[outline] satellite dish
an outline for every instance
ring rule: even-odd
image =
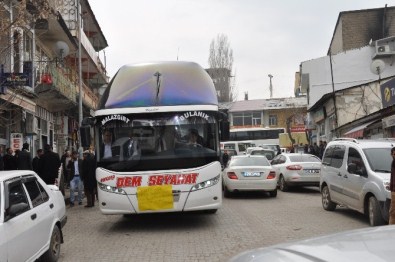
[[[385,69],[385,62],[383,60],[379,59],[374,59],[376,60],[373,60],[370,66],[370,69],[373,74],[380,75]]]
[[[54,49],[57,57],[62,59],[68,55],[70,50],[68,45],[63,41],[57,41],[54,46]]]

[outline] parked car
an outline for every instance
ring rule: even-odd
[[[389,184],[392,159],[391,152],[391,148],[395,146],[395,141],[377,140],[360,140],[345,138],[340,138],[328,143],[323,156],[321,173],[320,188],[322,196],[322,205],[325,210],[330,211],[334,211],[337,205],[341,205],[367,215],[371,226],[375,226],[384,224],[388,221],[391,196],[389,189]]]
[[[276,173],[279,177],[278,184],[280,190],[285,192],[289,190],[290,187],[295,186],[319,186],[320,178],[321,160],[317,157],[313,155],[309,154],[295,153],[283,153],[276,156],[271,162],[272,165]]]
[[[272,159],[276,156],[276,152],[270,149],[266,149],[261,148],[257,149],[254,149],[250,151],[250,155],[264,155],[269,161],[274,160]]]
[[[310,261],[332,261],[336,262],[345,261],[367,261],[371,262],[394,261],[393,247],[395,246],[395,226],[380,226],[382,227],[356,229],[314,238],[310,238],[304,240],[280,244],[263,248],[259,248],[241,253],[230,259],[229,262],[258,262],[262,261],[279,262]]]
[[[221,142],[220,144],[221,150],[230,149],[235,150],[239,156],[240,153],[241,154],[245,153],[246,149],[249,147],[253,147],[256,145],[250,141],[227,141],[225,142]]]
[[[0,171],[0,178],[0,261],[34,261],[39,258],[43,261],[57,261],[60,254],[60,247],[63,242],[63,238],[62,229],[67,220],[64,197],[55,185],[48,185],[32,171],[14,170],[16,171]]]
[[[263,149],[260,147],[252,146],[254,147],[247,147],[245,153],[246,154],[250,154],[251,152],[252,151],[258,149]]]
[[[277,155],[281,153],[282,153],[280,146],[276,144],[262,144],[258,146],[261,147],[265,149],[270,149],[276,152],[276,156]]]
[[[266,157],[258,155],[254,156],[248,155],[238,155],[232,157],[223,171],[223,176],[224,196],[229,197],[232,192],[247,191],[264,191],[269,192],[271,197],[277,197],[277,176]]]

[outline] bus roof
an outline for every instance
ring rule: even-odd
[[[192,62],[188,62],[175,61],[171,62],[159,62],[145,63],[126,65],[121,67],[110,83],[103,95],[98,110],[103,109],[109,109],[139,107],[176,106],[181,105],[218,105],[217,95],[212,80],[205,70],[199,64]]]

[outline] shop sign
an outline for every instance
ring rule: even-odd
[[[306,130],[304,126],[299,126],[301,127],[291,127],[290,129],[291,133],[300,132],[305,132]]]
[[[22,150],[23,142],[23,137],[22,133],[11,133],[10,136],[10,145],[13,151],[18,150]]]
[[[29,82],[29,78],[27,74],[21,73],[3,73],[1,78],[2,84],[0,85],[9,87],[14,86],[28,86]]]
[[[395,79],[393,79],[389,81],[381,85],[380,84],[381,93],[383,108],[385,108],[387,107],[395,104]]]

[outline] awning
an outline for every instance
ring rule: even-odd
[[[362,125],[356,127],[350,130],[343,135],[344,137],[353,138],[363,138],[363,133],[364,129],[370,125],[371,124],[380,120],[375,120],[370,122],[369,122]]]

